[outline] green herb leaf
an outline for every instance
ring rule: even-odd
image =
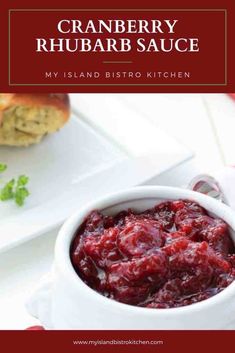
[[[15,201],[18,206],[23,206],[24,202],[25,202],[25,198],[29,196],[29,191],[24,187],[16,189],[16,191],[14,197]]]
[[[0,163],[0,172],[3,172],[7,169],[7,165],[2,163]]]
[[[0,191],[0,197],[1,201],[4,201],[9,200],[14,198],[14,191],[15,181],[13,178],[12,180],[5,184],[5,185]]]
[[[14,200],[17,205],[22,207],[25,201],[25,200],[29,195],[30,194],[28,190],[25,186],[26,186],[29,180],[29,178],[28,177],[24,175],[20,175],[17,180],[13,179],[6,183],[4,187],[0,190],[0,199],[1,201]]]
[[[25,198],[29,196],[29,192],[27,188],[24,186],[28,184],[29,179],[28,177],[24,175],[20,175],[18,178],[16,185],[14,196],[15,201],[18,206],[22,206],[24,204]]]
[[[17,183],[17,187],[19,187],[24,186],[28,183],[29,179],[27,176],[23,175],[22,175],[18,177]]]

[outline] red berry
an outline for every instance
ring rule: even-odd
[[[139,256],[144,255],[147,251],[157,249],[164,245],[164,237],[163,232],[159,228],[157,222],[146,220],[142,220],[140,221],[136,221],[132,223],[128,223],[124,229],[120,232],[117,239],[117,243],[120,251],[128,257]]]
[[[122,211],[114,216],[105,216],[97,211],[91,212],[77,231],[71,249],[71,259],[74,267],[78,274],[90,287],[109,298],[128,304],[152,308],[167,308],[184,306],[209,298],[227,287],[235,278],[235,251],[226,222],[211,216],[197,203],[187,200],[166,201],[150,209],[140,213],[135,212],[131,209]]]

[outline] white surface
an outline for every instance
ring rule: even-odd
[[[225,95],[219,94],[209,94],[204,96],[204,100],[207,107],[209,116],[214,130],[214,136],[219,148],[220,152],[221,159],[224,164],[231,165],[235,165],[235,139],[234,135],[235,129],[235,100],[233,100],[229,97]]]
[[[37,238],[18,247],[6,253],[1,254],[0,261],[0,310],[1,314],[0,321],[0,329],[24,329],[29,326],[36,324],[37,320],[34,319],[27,314],[24,304],[32,289],[44,273],[47,273],[50,268],[53,259],[54,243],[57,231],[54,231],[42,237]]]
[[[99,209],[105,214],[116,214],[125,209],[131,208],[140,212],[152,207],[163,200],[192,199],[196,201],[210,213],[224,220],[231,228],[235,231],[235,213],[227,206],[208,196],[181,188],[174,188],[166,186],[143,186],[125,190],[111,195],[105,196],[98,201],[94,201],[82,208],[65,222],[58,235],[55,250],[55,259],[51,278],[42,281],[28,303],[30,313],[38,318],[45,328],[60,329],[104,330],[135,329],[164,329],[168,330],[187,329],[231,329],[235,327],[235,319],[234,315],[235,307],[235,282],[216,296],[201,302],[181,308],[167,309],[159,309],[139,308],[134,306],[124,305],[116,301],[108,299],[88,287],[77,275],[72,266],[69,254],[72,239],[76,230],[82,223],[85,216],[95,209]],[[235,233],[231,232],[233,238]]]
[[[196,157],[200,162],[201,168],[207,168],[219,164],[219,159],[216,143],[215,143],[208,119],[207,118],[207,114],[200,95],[185,95],[180,94],[168,95],[161,94],[158,96],[151,94],[141,94],[139,99],[137,101],[135,95],[123,95],[119,97],[133,108],[141,112],[153,122],[157,123],[161,126],[168,132],[177,138],[191,148],[196,151]],[[205,142],[207,141],[206,148],[207,150],[205,154]],[[208,161],[207,155],[210,155],[210,160]]]
[[[118,99],[127,103],[131,108],[144,111],[146,118],[152,120],[195,152],[196,158],[151,180],[150,184],[171,185],[186,185],[193,176],[198,173],[212,172],[224,166],[225,162],[235,165],[235,140],[233,136],[235,129],[235,102],[225,95],[214,94],[210,95],[197,95],[187,94],[169,95],[165,94],[157,95],[141,95],[119,95]],[[27,314],[24,308],[24,303],[33,285],[43,274],[47,273],[52,262],[54,242],[57,232],[54,231],[40,238],[36,239],[0,255],[0,329],[21,329],[38,322]],[[143,97],[147,101],[148,105],[144,105]]]

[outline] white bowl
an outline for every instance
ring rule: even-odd
[[[155,329],[224,329],[235,328],[235,282],[218,294],[204,301],[183,307],[168,309],[155,309],[135,307],[106,298],[89,287],[78,277],[71,263],[70,256],[70,246],[76,230],[89,212],[94,209],[98,209],[107,214],[114,214],[121,210],[131,207],[138,211],[142,211],[164,200],[179,199],[190,199],[197,202],[211,214],[223,219],[230,227],[234,242],[233,230],[235,230],[235,213],[227,206],[207,196],[191,191],[178,188],[154,186],[143,186],[116,193],[94,202],[79,210],[65,222],[59,233],[56,244],[55,253],[54,275],[52,291],[51,321],[53,328],[60,329],[146,329],[150,330]]]

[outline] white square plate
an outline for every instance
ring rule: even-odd
[[[177,142],[159,129],[146,123],[136,113],[130,118],[135,120],[145,138],[140,139],[138,130],[130,131],[130,138],[129,143],[124,143],[131,123],[115,120],[116,132],[115,138],[106,123],[99,119],[101,112],[112,118],[109,114],[110,106],[105,106],[102,100],[99,104],[90,96],[90,108],[80,114],[79,118],[73,115],[68,124],[56,134],[46,137],[40,144],[26,148],[14,148],[0,146],[0,163],[8,164],[8,170],[0,176],[2,182],[25,173],[30,179],[29,187],[31,194],[23,207],[18,207],[12,202],[0,202],[0,251],[3,251],[42,234],[61,224],[70,214],[83,204],[108,192],[113,192],[123,188],[140,184],[191,157],[191,153]],[[120,116],[124,109],[125,114],[129,115],[128,109],[114,100],[109,103],[115,112]],[[100,126],[95,126],[89,119],[94,114]]]

